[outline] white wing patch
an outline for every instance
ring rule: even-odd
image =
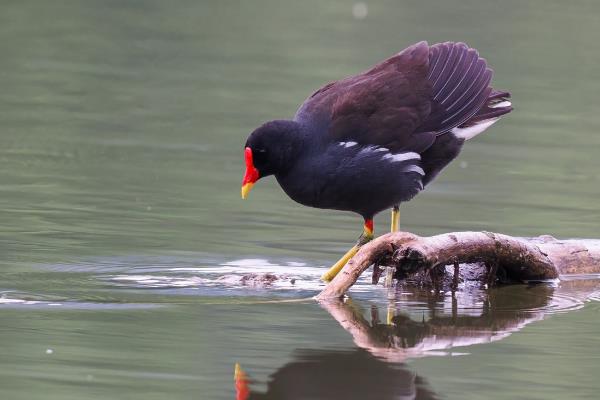
[[[347,148],[355,146],[359,143],[351,141],[350,141],[348,142],[340,142],[339,145]]]
[[[392,154],[390,153],[386,154],[381,158],[384,160],[389,160],[392,162],[401,162],[403,161],[415,159],[416,160],[420,160],[421,158],[419,154],[414,152],[408,152],[404,153]]]
[[[462,128],[457,127],[452,129],[451,132],[457,137],[466,140],[468,140],[476,136],[484,131],[488,128],[500,118],[498,117],[490,119],[481,121],[473,125],[468,127]]]

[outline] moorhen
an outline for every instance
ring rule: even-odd
[[[458,155],[465,141],[479,134],[512,110],[508,92],[494,90],[490,85],[493,72],[477,51],[463,43],[446,42],[430,46],[424,41],[411,46],[360,74],[326,84],[305,100],[292,120],[278,120],[267,122],[250,134],[245,145],[245,159],[246,169],[242,184],[241,194],[244,199],[257,179],[273,175],[289,197],[301,204],[319,208],[353,211],[364,217],[364,229],[356,245],[322,276],[325,281],[331,280],[360,247],[373,238],[373,216],[386,208],[392,208],[391,231],[399,230],[399,204],[411,199],[436,177],[439,172]]]

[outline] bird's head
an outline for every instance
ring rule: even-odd
[[[299,124],[293,121],[278,120],[268,122],[264,124],[251,133],[246,142],[244,152],[246,169],[242,184],[241,195],[244,200],[254,184],[258,179],[275,174],[283,173],[293,162],[299,146],[300,130]]]

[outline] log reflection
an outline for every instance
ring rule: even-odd
[[[476,293],[459,293],[463,300],[467,298],[472,302],[467,306],[458,304],[461,298],[432,292],[428,290],[410,290],[411,307],[400,299],[389,303],[385,318],[381,318],[382,310],[373,304],[368,311],[357,302],[350,299],[322,302],[321,305],[352,337],[357,346],[384,360],[394,362],[404,362],[406,358],[448,354],[454,348],[500,340],[519,330],[528,324],[543,319],[548,313],[580,306],[587,296],[599,288],[599,280],[574,280],[561,282],[559,286],[542,284],[530,286],[509,286],[486,291],[481,290]],[[414,304],[421,304],[420,313],[415,313]]]

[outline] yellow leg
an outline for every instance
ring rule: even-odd
[[[400,225],[400,215],[399,206],[395,205],[392,209],[391,216],[391,226],[390,231],[395,232],[399,231]],[[394,267],[386,267],[385,282],[385,287],[391,288],[393,283]],[[388,306],[387,323],[390,326],[393,316],[393,311],[390,306]]]
[[[399,206],[395,205],[392,209],[391,218],[391,232],[394,232],[399,231],[400,227],[400,215]]]
[[[393,319],[395,316],[395,309],[393,305],[392,303],[388,304],[387,310],[386,321],[387,325],[392,325],[393,323]]]
[[[326,282],[330,281],[341,271],[344,266],[359,250],[360,246],[355,245],[342,256],[328,271],[321,276],[321,279]]]
[[[326,272],[322,275],[321,279],[326,282],[331,281],[342,269],[351,258],[357,253],[361,246],[373,239],[373,223],[372,219],[368,219],[370,220],[366,220],[363,228],[363,232],[359,238],[356,245],[349,250]]]

